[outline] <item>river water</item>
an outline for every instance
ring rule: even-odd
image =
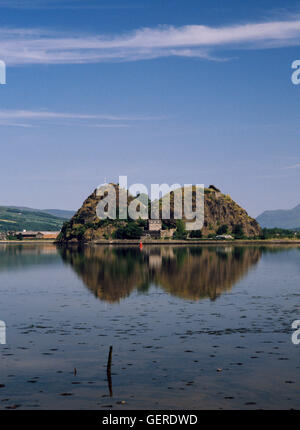
[[[58,248],[54,244],[0,244],[0,319],[6,326],[6,338],[0,346],[0,409],[251,409],[300,408],[300,346],[292,343],[292,322],[300,318],[300,247],[284,246],[146,246],[140,251],[138,247],[112,246],[99,246],[80,248]],[[111,373],[107,374],[107,362],[110,345],[112,349]]]

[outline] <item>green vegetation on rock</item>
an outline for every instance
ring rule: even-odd
[[[132,221],[129,221],[126,225],[118,228],[113,234],[113,238],[118,239],[138,239],[142,236],[143,231],[142,227],[136,222]]]

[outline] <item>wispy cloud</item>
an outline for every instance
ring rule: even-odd
[[[295,164],[281,168],[284,170],[289,169],[295,169],[300,168],[300,163],[296,163],[298,164]]]
[[[0,120],[0,126],[17,127],[26,128],[30,128],[34,127],[34,125],[20,122],[15,122],[4,120]]]
[[[86,114],[78,113],[54,112],[42,110],[38,111],[24,110],[0,110],[0,125],[5,126],[32,127],[43,124],[49,124],[49,121],[55,120],[58,125],[72,125],[99,128],[125,128],[130,127],[130,123],[138,121],[147,121],[164,119],[164,117],[154,116],[130,116],[102,114]],[[103,121],[100,124],[99,121]]]
[[[207,59],[217,59],[214,52],[229,49],[263,49],[300,45],[300,20],[298,15],[294,19],[242,24],[220,27],[212,27],[201,25],[188,25],[180,27],[168,26],[161,26],[154,28],[142,28],[125,34],[107,35],[93,35],[64,33],[40,29],[22,29],[0,28],[0,58],[12,65],[35,64],[65,64],[88,63],[122,61],[134,61],[174,56],[189,57],[195,57]]]

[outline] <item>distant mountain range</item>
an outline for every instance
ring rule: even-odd
[[[59,231],[65,221],[69,219],[74,215],[74,211],[54,209],[48,209],[42,210],[23,207],[11,206],[0,206],[0,231],[20,231],[26,229],[26,230],[41,231]]]
[[[276,228],[293,229],[300,229],[300,204],[292,209],[288,210],[270,210],[264,212],[256,218],[257,222],[264,228],[273,228],[278,227]]]

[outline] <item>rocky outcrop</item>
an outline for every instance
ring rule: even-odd
[[[227,225],[229,233],[233,232],[236,226],[240,225],[246,237],[258,237],[261,233],[261,229],[257,221],[249,216],[246,211],[233,200],[229,195],[225,195],[218,191],[215,191],[210,188],[205,190],[205,218],[204,225],[202,232],[204,235],[213,234],[217,231],[220,226]]]
[[[247,212],[227,195],[222,194],[220,190],[213,186],[205,189],[204,198],[204,225],[202,231],[203,236],[215,235],[221,226],[227,226],[227,233],[233,233],[238,225],[245,237],[258,237],[261,233],[260,227],[256,220],[248,216]],[[58,242],[88,242],[103,239],[112,239],[117,230],[127,225],[128,221],[119,219],[113,220],[108,219],[104,220],[100,220],[95,212],[100,199],[95,190],[84,202],[82,206],[70,220],[64,224],[61,232],[58,238]],[[164,228],[171,229],[176,227],[176,221],[173,217],[172,206],[172,193],[171,195],[171,219],[164,223]],[[134,199],[129,195],[127,200],[128,204]],[[114,185],[115,188],[118,196],[118,186]]]

